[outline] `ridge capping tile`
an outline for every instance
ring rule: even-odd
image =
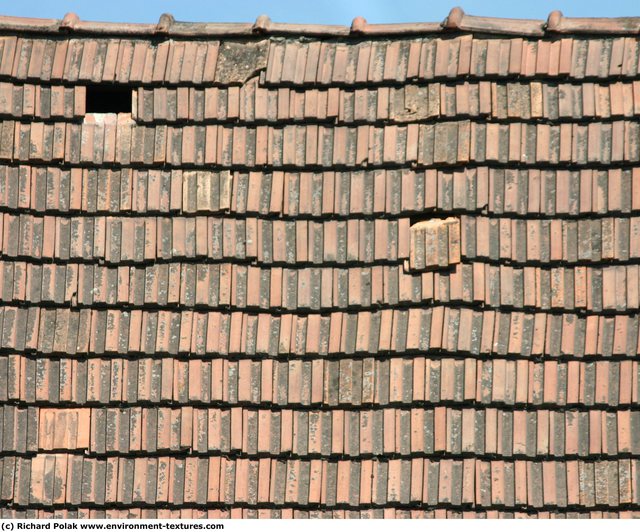
[[[353,19],[351,26],[351,33],[364,33],[366,28],[368,24],[366,19],[362,16],[358,16]]]
[[[258,16],[251,30],[255,33],[267,33],[271,29],[272,23],[271,18],[267,15],[263,14]]]
[[[459,7],[453,7],[450,12],[446,19],[443,21],[442,26],[443,28],[452,30],[459,29],[465,14],[463,9]]]
[[[271,22],[269,29],[269,34],[294,35],[298,35],[303,34],[309,36],[348,36],[350,33],[350,27],[341,25],[300,24],[296,23],[285,23]]]
[[[561,11],[554,11],[549,15],[545,27],[547,32],[567,34],[640,34],[640,17],[629,17],[607,18],[594,17],[588,18],[570,18],[564,17]]]
[[[205,36],[221,36],[230,35],[232,36],[253,35],[253,23],[211,23],[181,22],[175,21],[168,32],[168,36],[194,37]]]
[[[30,17],[0,16],[0,30],[9,31],[30,31],[50,33],[57,33],[59,30],[61,19],[50,19]]]
[[[78,23],[80,22],[78,15],[72,12],[68,12],[70,13],[66,13],[64,17],[60,23],[59,30],[62,31],[73,31]]]
[[[154,35],[156,28],[156,24],[128,23],[102,22],[86,21],[78,20],[72,28],[74,34],[84,34],[129,35]]]
[[[169,32],[172,26],[175,22],[175,18],[171,14],[167,13],[163,13],[160,17],[155,29],[155,34],[165,34]]]
[[[441,25],[444,30],[454,30],[466,32],[484,32],[511,35],[544,36],[545,32],[545,24],[543,20],[525,19],[516,19],[474,16],[468,15],[459,7],[454,7]]]
[[[423,22],[421,23],[400,23],[378,24],[365,24],[360,33],[364,35],[406,35],[430,33],[442,33],[442,24],[435,22]]]

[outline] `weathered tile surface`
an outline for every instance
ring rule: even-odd
[[[476,18],[455,8],[443,24],[370,25],[358,17],[350,28],[278,24],[262,17],[254,24],[188,24],[163,15],[158,25],[127,25],[122,32],[69,15],[62,20],[0,18],[0,518],[390,518],[639,517],[640,508],[640,100],[638,19],[569,19],[554,11],[547,22]],[[100,83],[132,90],[131,108],[120,114],[88,113],[87,96]]]

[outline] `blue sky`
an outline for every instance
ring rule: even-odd
[[[469,14],[517,18],[532,18],[545,19],[551,10],[560,9],[565,16],[588,17],[640,16],[640,0],[632,0],[473,0],[370,0],[174,0],[0,0],[0,14],[7,15],[52,18],[60,18],[68,11],[76,12],[82,19],[89,20],[135,22],[155,22],[162,12],[172,13],[178,21],[242,22],[254,21],[259,14],[265,13],[278,22],[341,24],[348,25],[355,16],[363,16],[371,23],[388,22],[441,21],[453,6],[459,5]]]

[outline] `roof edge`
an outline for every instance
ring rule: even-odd
[[[157,24],[83,21],[75,13],[68,13],[61,19],[53,19],[0,16],[0,32],[24,32],[50,34],[108,35],[191,37],[278,35],[295,35],[315,37],[385,36],[410,35],[450,32],[479,33],[502,35],[517,35],[537,37],[556,34],[595,34],[640,35],[640,17],[604,18],[567,18],[559,11],[552,12],[546,20],[497,18],[467,15],[460,7],[454,7],[443,22],[370,24],[362,17],[356,17],[350,26],[333,25],[281,23],[274,22],[266,15],[259,16],[254,23],[218,23],[178,22],[169,14],[162,14]]]

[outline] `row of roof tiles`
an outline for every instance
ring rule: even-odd
[[[554,41],[536,40],[525,40],[521,38],[487,39],[467,35],[459,37],[416,40],[366,41],[359,44],[285,40],[271,43],[266,69],[262,78],[266,84],[344,84],[404,82],[411,80],[447,79],[464,77],[513,76],[567,77],[577,79],[626,76],[638,70],[638,43],[635,38],[599,39],[562,38]]]
[[[306,507],[369,507],[410,505],[420,503],[431,506],[518,509],[617,507],[621,505],[637,505],[640,500],[638,473],[639,462],[634,459],[595,462],[578,460],[553,461],[446,459],[337,460],[295,460],[177,457],[131,458],[114,457],[103,459],[61,454],[40,454],[31,459],[8,457],[2,459],[2,487],[0,497],[19,506],[79,505],[88,502],[98,506],[111,505],[142,506],[164,503],[173,506],[186,504],[264,505]]]
[[[218,125],[177,127],[136,125],[127,115],[88,115],[83,124],[0,121],[0,161],[59,162],[97,166],[108,164],[149,166],[163,164],[175,167],[202,167],[206,165],[253,167],[345,167],[411,164],[422,166],[443,165],[462,165],[470,163],[516,163],[547,166],[627,164],[640,161],[640,127],[636,121],[593,122],[586,124],[562,124],[556,125],[525,123],[508,124],[462,121],[383,126],[363,125],[355,127],[308,125],[237,127]]]
[[[485,308],[500,308],[608,312],[634,311],[640,307],[640,268],[637,264],[596,267],[518,267],[481,263],[456,265],[453,270],[408,274],[399,266],[350,267],[264,268],[249,265],[221,264],[168,263],[143,266],[106,266],[98,264],[36,264],[6,260],[0,264],[0,302],[89,306],[166,307],[245,309],[321,311],[352,308],[367,308],[401,304],[452,303],[480,304]]]
[[[183,507],[179,509],[163,508],[113,508],[98,509],[79,505],[71,509],[53,509],[39,508],[17,509],[12,507],[0,509],[0,516],[5,519],[139,519],[241,519],[346,519],[422,519],[429,518],[446,519],[485,519],[489,518],[522,519],[538,518],[543,519],[631,519],[640,517],[640,511],[623,510],[619,511],[604,511],[600,510],[586,511],[537,511],[533,510],[521,511],[488,510],[422,509],[383,508],[356,510],[305,510],[289,508],[279,509],[230,508],[206,509]]]
[[[172,407],[88,408],[22,408],[6,405],[0,408],[0,449],[7,453],[74,451],[118,455],[179,452],[215,455],[234,453],[247,456],[371,457],[445,455],[524,457],[614,457],[640,454],[640,412],[627,410],[611,412],[596,409],[587,411],[512,410],[439,407],[429,408],[362,410],[261,410],[239,407],[224,408]]]
[[[0,116],[25,117],[35,117],[45,119],[79,119],[85,115],[86,93],[86,87],[82,86],[75,87],[30,85],[18,85],[0,81]]]
[[[237,123],[276,122],[282,125],[287,122],[372,123],[383,121],[390,123],[404,123],[444,118],[485,117],[497,120],[513,119],[570,121],[598,118],[633,117],[640,114],[640,81],[572,84],[550,82],[460,81],[455,84],[433,83],[427,86],[409,84],[399,87],[355,88],[338,88],[298,90],[286,87],[269,88],[260,86],[254,80],[243,85],[224,88],[212,87],[204,89],[190,87],[135,89],[132,113],[134,120],[144,123],[194,122],[198,123],[226,121]],[[85,115],[86,87],[46,86],[0,82],[0,117],[77,120]]]
[[[226,213],[305,218],[395,216],[426,212],[447,213],[458,212],[545,216],[558,218],[587,215],[640,212],[640,169],[567,170],[501,169],[482,167],[453,171],[431,169],[422,172],[408,169],[340,172],[245,172],[142,169],[101,169],[15,166],[0,166],[0,208],[15,213],[23,211],[94,214],[180,213],[197,214]]]
[[[252,81],[240,87],[198,89],[192,87],[137,89],[132,115],[137,122],[150,123],[237,121],[241,123],[262,122],[301,122],[374,123],[380,121],[391,123],[404,123],[444,118],[485,117],[497,120],[515,119],[572,121],[597,118],[632,117],[640,114],[640,82],[609,81],[605,84],[588,83],[576,84],[549,82],[511,82],[505,81],[433,83],[427,85],[407,84],[399,87],[298,89],[286,87],[263,87]],[[14,86],[13,106],[6,102],[2,116],[39,116],[36,106],[22,94],[20,86]]]
[[[263,40],[255,43],[240,42],[194,41],[186,42],[167,40],[154,45],[149,40],[87,39],[62,39],[50,40],[13,36],[0,37],[0,77],[23,80],[78,82],[155,83],[174,83],[185,82],[198,84],[242,82],[258,70],[266,67],[266,57],[268,42]],[[236,60],[239,53],[246,59],[240,65]]]
[[[74,217],[34,216],[29,214],[15,215],[5,213],[0,219],[2,234],[2,254],[8,257],[28,257],[32,259],[89,260],[101,260],[112,264],[177,259],[256,260],[262,263],[286,263],[290,264],[357,261],[397,261],[409,257],[409,218],[391,219],[313,222],[260,219],[255,218],[243,219],[209,217]],[[624,221],[629,227],[629,219],[614,219]],[[616,253],[611,259],[623,258]]]
[[[559,261],[567,263],[609,260],[627,260],[636,253],[633,241],[637,233],[634,219],[613,218],[570,220],[541,220],[493,219],[485,217],[461,216],[461,255],[469,259],[506,260],[514,263]]]
[[[24,307],[3,306],[2,311],[2,349],[9,350],[64,354],[142,353],[208,355],[329,355],[363,353],[401,353],[427,349],[456,353],[560,357],[591,355],[607,356],[618,355],[634,356],[639,353],[638,330],[640,315],[606,316],[477,310],[441,306],[404,309],[390,309],[372,312],[316,314],[304,315],[231,312],[112,310]]]
[[[37,261],[51,259],[95,262],[102,261],[111,264],[200,259],[231,262],[253,260],[262,265],[295,265],[397,263],[410,258],[410,218],[365,220],[292,221],[251,218],[243,219],[208,217],[76,217],[36,216],[29,214],[14,215],[6,213],[0,217],[1,248],[3,256]],[[461,256],[462,260],[499,261],[514,264],[548,263],[581,264],[628,261],[638,258],[640,251],[633,243],[640,228],[640,217],[563,220],[496,218],[463,215],[460,219],[460,240],[453,241],[446,232],[438,245],[455,247],[449,254]]]
[[[24,404],[123,405],[147,404],[184,405],[263,405],[275,409],[289,406],[357,409],[363,406],[403,405],[416,408],[421,404],[438,405],[443,403],[484,409],[501,405],[538,408],[636,407],[640,401],[638,390],[640,375],[637,361],[580,361],[481,360],[426,357],[418,355],[402,359],[345,358],[338,360],[227,360],[177,360],[169,358],[110,359],[30,358],[24,355],[5,355],[0,358],[0,373],[8,378],[0,391],[3,400]]]
[[[165,40],[155,44],[149,40],[77,38],[55,40],[9,36],[0,39],[0,77],[41,81],[196,84],[238,84],[260,73],[261,80],[268,84],[308,85],[351,85],[367,83],[397,83],[409,80],[449,79],[462,77],[511,76],[586,79],[602,79],[612,77],[634,77],[638,71],[638,41],[633,37],[595,38],[565,38],[554,40],[526,40],[521,37],[498,39],[479,38],[469,35],[442,38],[438,36],[417,39],[367,40],[351,43],[314,40],[253,41],[183,41]],[[240,53],[243,57],[242,65],[235,61]]]

